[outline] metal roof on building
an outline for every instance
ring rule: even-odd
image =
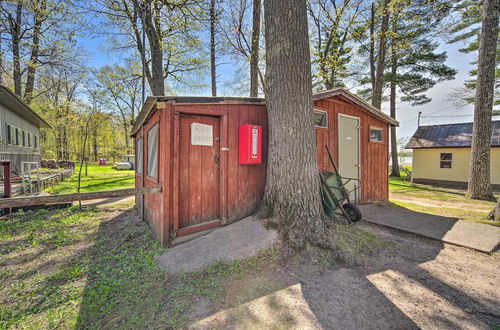
[[[432,125],[430,126],[420,126],[414,134],[405,148],[409,149],[438,148],[461,147],[471,147],[472,141],[472,131],[473,123],[460,123],[458,124]],[[500,121],[492,121],[491,147],[500,147]]]
[[[39,115],[28,105],[18,96],[5,86],[0,86],[0,103],[26,120],[39,127],[44,128],[51,128],[50,124],[46,121]]]

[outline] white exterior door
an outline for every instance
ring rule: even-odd
[[[339,166],[339,171],[341,176],[347,178],[359,179],[360,159],[360,135],[359,131],[360,125],[359,118],[339,114],[338,121],[338,138],[339,146],[338,144]],[[355,180],[351,180],[346,184],[346,188],[350,191],[352,191],[349,198],[354,199],[355,196],[354,191],[354,185],[358,186],[359,182]]]

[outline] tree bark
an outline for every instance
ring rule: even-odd
[[[489,217],[490,220],[499,221],[500,221],[500,199],[499,199],[495,208],[490,212]]]
[[[40,40],[43,20],[45,19],[46,14],[47,4],[46,0],[41,0],[43,1],[38,2],[35,12],[32,41],[30,59],[28,63],[26,84],[24,96],[24,100],[28,105],[32,102],[35,79],[35,76],[37,69],[40,47]]]
[[[264,5],[266,49],[266,95],[268,110],[269,128],[268,171],[266,188],[260,214],[266,216],[272,216],[278,221],[285,246],[292,250],[300,249],[310,245],[318,245],[326,235],[327,225],[321,204],[320,185],[316,160],[316,150],[313,120],[312,101],[312,86],[306,4],[306,0],[265,0]]]
[[[494,200],[491,187],[490,176],[491,122],[495,80],[496,53],[498,33],[498,29],[500,6],[500,0],[485,0],[483,4],[483,16],[479,48],[477,81],[475,97],[474,116],[470,170],[468,184],[467,197],[472,199],[489,200]]]
[[[217,96],[217,92],[216,71],[216,54],[215,35],[216,15],[215,8],[215,4],[216,0],[210,0],[210,44],[211,66],[211,82],[212,96]]]
[[[252,41],[251,46],[250,72],[250,97],[258,97],[259,83],[258,79],[259,75],[259,43],[260,37],[261,15],[261,0],[254,0],[253,3]]]
[[[133,3],[137,12],[141,13],[141,20],[142,24],[145,29],[151,53],[151,79],[148,81],[150,86],[151,92],[156,96],[162,96],[165,94],[163,62],[163,49],[162,44],[160,11],[161,9],[156,6],[156,0],[152,9],[152,1],[139,2],[138,0],[133,0]]]
[[[397,65],[397,51],[396,46],[397,24],[397,19],[396,15],[393,19],[393,31],[391,45],[391,74],[392,78],[390,84],[390,114],[393,119],[396,119],[396,105]],[[391,126],[390,130],[391,134],[391,149],[392,167],[390,176],[395,177],[400,177],[398,153],[397,143],[396,128],[395,126]]]
[[[380,109],[382,102],[382,95],[384,80],[385,59],[386,49],[386,36],[388,28],[390,14],[389,16],[388,5],[391,0],[385,0],[383,4],[382,13],[382,19],[378,48],[376,64],[375,80],[373,93],[372,100],[372,104],[375,108]]]
[[[16,15],[15,19],[10,13],[8,17],[11,39],[11,43],[13,59],[13,69],[14,91],[19,97],[22,97],[22,86],[21,59],[20,51],[22,20],[22,15],[23,3],[19,1],[16,7]]]
[[[375,89],[375,5],[373,1],[371,7],[370,28],[370,51],[369,55],[370,67],[370,72],[372,91],[376,90]]]

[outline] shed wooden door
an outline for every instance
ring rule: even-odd
[[[220,218],[220,121],[219,117],[187,115],[181,115],[179,119],[179,200],[179,227],[182,228]]]
[[[360,145],[359,126],[360,128],[359,118],[341,115],[338,116],[338,141],[339,171],[342,177],[355,179],[359,179],[360,156]],[[346,187],[349,191],[353,191],[350,195],[350,198],[354,199],[355,195],[354,194],[354,185],[358,186],[359,184],[356,180],[347,181]]]

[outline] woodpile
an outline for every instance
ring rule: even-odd
[[[75,162],[66,160],[61,160],[57,162],[59,168],[70,169],[74,169],[75,167]]]
[[[41,168],[57,169],[61,168],[66,169],[74,169],[76,163],[72,161],[62,160],[57,161],[53,159],[42,159],[40,162]]]
[[[40,166],[43,168],[56,169],[58,169],[57,161],[52,159],[42,159],[40,162]]]

